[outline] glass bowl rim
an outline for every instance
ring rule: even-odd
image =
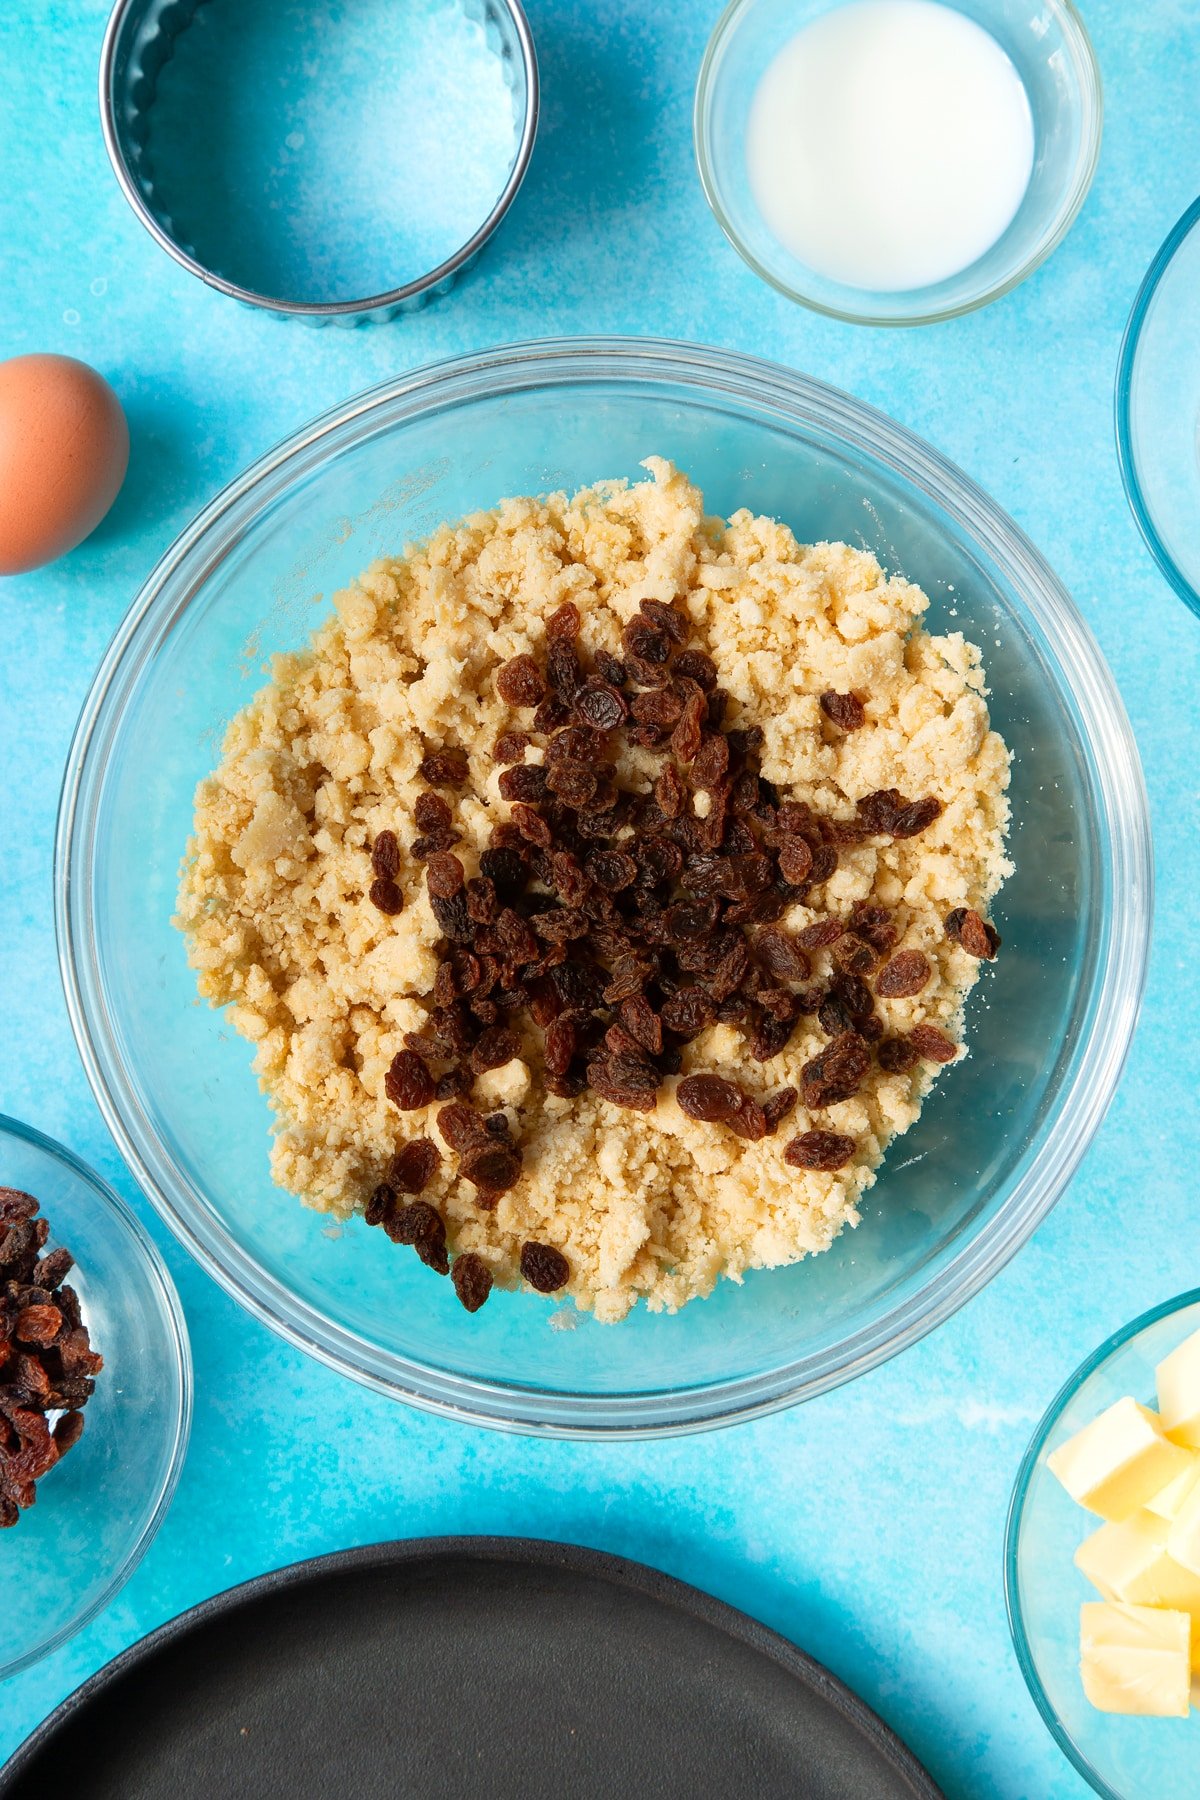
[[[291,301],[243,287],[207,268],[165,226],[147,203],[125,149],[118,123],[115,93],[118,39],[129,16],[145,0],[115,0],[104,32],[98,74],[98,94],[102,134],[108,159],[127,203],[147,232],[174,261],[210,288],[253,308],[282,317],[301,318],[317,324],[340,319],[352,323],[389,308],[403,309],[423,296],[431,297],[443,283],[451,284],[487,243],[508,212],[522,184],[532,157],[540,114],[539,69],[532,30],[520,0],[494,0],[509,16],[520,51],[526,98],[513,166],[492,206],[471,236],[442,262],[400,286],[371,296],[336,302]]]
[[[1140,534],[1166,580],[1191,611],[1200,617],[1200,592],[1185,575],[1167,548],[1150,514],[1133,444],[1131,409],[1134,370],[1143,330],[1159,287],[1174,261],[1176,254],[1200,222],[1200,196],[1187,207],[1158,248],[1139,287],[1126,324],[1118,356],[1114,401],[1114,419],[1118,462],[1125,494]]]
[[[54,1652],[106,1609],[136,1570],[159,1529],[174,1498],[186,1456],[192,1420],[194,1378],[188,1330],[179,1296],[164,1260],[132,1209],[108,1183],[68,1148],[32,1126],[0,1112],[0,1140],[7,1136],[28,1144],[62,1166],[127,1231],[160,1299],[160,1316],[165,1326],[180,1395],[167,1467],[154,1508],[130,1548],[88,1605],[54,1632],[9,1663],[0,1662],[0,1684]]]
[[[1098,166],[1103,128],[1103,83],[1098,59],[1087,28],[1074,0],[1044,0],[1045,8],[1056,16],[1073,53],[1071,60],[1083,112],[1080,141],[1068,190],[1029,256],[967,300],[952,300],[907,314],[884,305],[885,295],[847,285],[847,291],[860,294],[866,304],[855,309],[833,305],[772,273],[753,253],[720,201],[709,137],[710,94],[715,90],[717,55],[758,0],[729,0],[707,43],[695,91],[693,110],[693,142],[700,180],[708,206],[726,238],[756,276],[790,300],[838,321],[869,326],[902,328],[941,322],[966,315],[1004,296],[1034,273],[1066,237],[1087,198]]]
[[[103,656],[83,707],[66,763],[56,831],[54,898],[60,969],[76,1045],[101,1113],[150,1203],[206,1272],[262,1322],[299,1348],[373,1388],[451,1418],[546,1436],[625,1438],[680,1434],[764,1414],[827,1390],[897,1353],[949,1317],[1006,1263],[1059,1198],[1107,1109],[1133,1035],[1146,973],[1153,881],[1148,803],[1134,739],[1112,675],[1076,605],[1031,542],[971,480],[908,430],[828,384],[747,355],[668,340],[614,337],[546,339],[472,353],[395,376],[328,411],[259,458],[197,514],[147,578]],[[387,407],[391,423],[466,399],[568,385],[579,386],[616,378],[671,381],[690,395],[769,408],[795,426],[832,430],[843,449],[880,461],[950,516],[992,555],[1020,594],[1032,594],[1053,646],[1059,681],[1078,704],[1107,867],[1125,904],[1109,912],[1111,929],[1095,960],[1093,1024],[1043,1143],[988,1230],[978,1233],[915,1293],[825,1352],[763,1372],[681,1389],[599,1395],[512,1385],[450,1373],[372,1347],[298,1298],[202,1217],[145,1119],[112,1041],[89,915],[92,838],[109,745],[162,632],[171,628],[243,527],[256,502],[286,488],[288,466],[352,424],[364,436]]]
[[[1007,1618],[1016,1658],[1031,1698],[1053,1738],[1076,1769],[1105,1800],[1130,1800],[1111,1787],[1093,1766],[1063,1726],[1043,1686],[1030,1646],[1021,1609],[1018,1575],[1018,1550],[1029,1486],[1039,1455],[1060,1417],[1083,1385],[1116,1353],[1145,1330],[1176,1313],[1200,1303],[1200,1286],[1151,1307],[1112,1333],[1075,1368],[1052,1399],[1035,1428],[1020,1465],[1009,1502],[1005,1534],[1004,1561],[1004,1586]]]

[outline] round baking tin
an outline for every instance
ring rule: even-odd
[[[117,0],[105,31],[99,67],[99,102],[102,128],[108,156],[126,199],[146,230],[177,263],[215,290],[279,317],[296,318],[313,325],[382,322],[419,309],[446,292],[473,262],[506,214],[523,181],[532,154],[539,113],[539,78],[533,37],[520,0],[459,0],[464,14],[484,27],[488,44],[501,61],[514,104],[515,152],[509,175],[491,209],[467,241],[439,264],[401,286],[360,298],[325,302],[284,299],[245,288],[206,267],[177,231],[170,217],[154,204],[154,184],[146,155],[148,114],[154,103],[159,74],[174,53],[175,41],[192,22],[205,0]]]

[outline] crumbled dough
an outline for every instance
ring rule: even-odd
[[[619,631],[645,597],[682,604],[733,699],[728,722],[763,724],[762,774],[823,812],[849,818],[857,799],[879,787],[942,800],[943,815],[918,838],[846,850],[819,903],[838,911],[869,895],[896,909],[903,947],[925,951],[935,976],[917,998],[878,1003],[891,1032],[928,1020],[961,1037],[963,1002],[980,966],[943,934],[944,914],[961,905],[984,911],[1006,875],[1008,750],[989,724],[980,652],[958,633],[934,638],[919,627],[926,595],[845,543],[798,544],[785,525],[741,511],[726,524],[704,516],[701,493],[665,460],[648,459],[651,481],[505,502],[368,569],[301,653],[276,658],[271,681],[230,724],[219,769],[200,784],[178,908],[201,991],[255,1047],[254,1066],[277,1117],[271,1163],[276,1182],[339,1219],[361,1206],[399,1145],[424,1132],[443,1148],[442,1167],[425,1196],[445,1214],[451,1247],[480,1253],[501,1284],[516,1285],[520,1243],[543,1240],[567,1254],[575,1303],[612,1322],[638,1300],[669,1311],[754,1267],[778,1267],[827,1248],[856,1211],[890,1140],[913,1124],[935,1070],[926,1063],[909,1077],[873,1070],[859,1096],[811,1117],[799,1106],[777,1135],[753,1144],[682,1114],[667,1082],[654,1113],[627,1112],[588,1094],[570,1102],[543,1095],[537,1073],[514,1063],[479,1084],[485,1104],[506,1107],[524,1148],[523,1178],[492,1212],[481,1212],[427,1113],[401,1114],[384,1097],[384,1076],[406,1030],[419,1028],[436,967],[437,932],[418,864],[408,856],[419,761],[428,748],[462,747],[470,753],[470,787],[454,799],[468,876],[505,806],[489,751],[501,729],[529,722],[499,701],[492,678],[500,661],[543,648],[545,618],[569,598],[583,613],[583,644],[619,650]],[[827,1042],[814,1019],[801,1019],[787,1048],[766,1065],[751,1061],[731,1027],[714,1026],[685,1050],[685,1072],[718,1068],[760,1099],[799,1079],[801,1067]],[[856,1160],[836,1174],[793,1170],[782,1158],[790,1137],[817,1124],[856,1136]],[[387,827],[401,839],[404,912],[391,918],[368,903],[370,843]],[[830,688],[863,696],[866,726],[846,736],[824,721],[816,696]],[[646,785],[631,747],[619,765],[623,784]],[[797,930],[820,913],[798,905],[783,922]]]

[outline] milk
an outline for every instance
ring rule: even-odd
[[[993,37],[971,19],[936,0],[852,0],[812,21],[781,48],[764,73],[750,107],[746,146],[748,180],[764,221],[786,249],[818,275],[873,291],[900,292],[937,283],[975,262],[1002,235],[1019,208],[1033,167],[1034,133],[1028,95],[1011,61]]]

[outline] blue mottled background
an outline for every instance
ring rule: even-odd
[[[867,331],[814,318],[756,283],[708,216],[691,163],[690,95],[717,0],[530,0],[546,100],[532,172],[502,233],[450,300],[400,324],[352,333],[305,331],[238,309],[175,268],[136,224],[106,166],[93,94],[104,0],[32,0],[0,9],[0,356],[48,348],[89,359],[113,380],[134,432],[130,477],[113,514],[92,540],[57,567],[0,585],[0,1107],[67,1141],[133,1200],[169,1259],[192,1327],[200,1404],[176,1505],[140,1569],[111,1610],[54,1657],[0,1689],[0,1759],[86,1674],[148,1629],[212,1592],[294,1558],[394,1535],[495,1531],[568,1539],[646,1560],[750,1611],[827,1662],[906,1736],[953,1800],[1039,1800],[1085,1792],[1045,1733],[1017,1673],[1002,1612],[1001,1543],[1009,1487],[1031,1426],[1062,1379],[1102,1334],[1195,1279],[1196,906],[1200,869],[1195,717],[1200,628],[1165,587],[1136,536],[1118,481],[1111,422],[1113,372],[1122,325],[1148,258],[1200,184],[1200,16],[1192,0],[1096,0],[1086,8],[1107,83],[1107,128],[1099,176],[1078,224],[1050,262],[1012,296],[961,321],[901,335]],[[1028,530],[1076,595],[1114,668],[1142,751],[1154,810],[1159,885],[1155,946],[1145,1013],[1119,1096],[1073,1187],[1016,1262],[936,1336],[850,1387],[783,1416],[699,1439],[621,1446],[547,1444],[452,1426],[363,1393],[272,1339],[192,1267],[132,1188],[80,1075],[61,995],[51,926],[52,824],[67,743],[94,664],[149,568],[196,508],[251,459],[320,410],[398,369],[512,338],[577,330],[672,334],[764,354],[829,379],[891,413],[961,464]]]

